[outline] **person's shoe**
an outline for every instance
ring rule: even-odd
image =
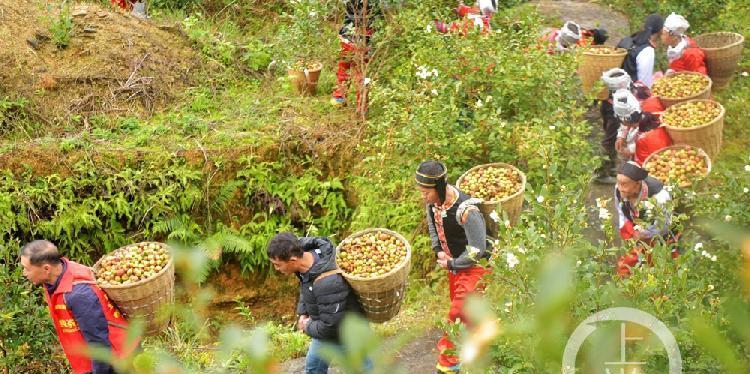
[[[459,374],[460,372],[460,365],[458,365],[447,367],[446,367],[439,364],[436,367],[436,374]]]
[[[346,104],[346,100],[342,97],[332,97],[330,102],[332,106],[337,106],[335,107],[343,106]]]

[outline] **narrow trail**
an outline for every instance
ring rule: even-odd
[[[572,20],[584,27],[602,27],[608,30],[609,36],[608,45],[615,45],[620,39],[628,34],[629,26],[627,18],[622,14],[602,5],[581,1],[533,1],[540,13],[548,17],[563,20]],[[437,328],[425,332],[422,336],[409,343],[397,354],[396,361],[401,368],[403,373],[414,374],[427,374],[434,373],[437,354],[435,346],[442,333]],[[598,222],[599,218],[596,209],[596,198],[602,198],[607,199],[613,197],[613,186],[596,184],[592,182],[589,188],[586,201],[590,209],[591,222]],[[598,108],[594,107],[586,114],[586,118],[592,127],[592,133],[590,139],[597,147],[602,136],[601,121]],[[303,373],[305,357],[301,357],[282,363],[282,373]],[[594,243],[604,238],[603,233],[596,227],[590,227],[585,231],[586,236]],[[342,374],[340,370],[332,367],[329,373],[336,374]],[[610,202],[609,209],[614,221],[614,209]]]

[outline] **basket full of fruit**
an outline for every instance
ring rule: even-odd
[[[677,104],[668,108],[662,115],[662,122],[675,144],[687,144],[705,150],[709,157],[714,158],[719,153],[722,141],[723,128],[725,109],[720,103],[707,99],[697,99]]]
[[[593,45],[588,47],[583,48],[582,58],[578,73],[581,79],[584,93],[588,93],[596,82],[601,78],[602,73],[613,68],[620,67],[627,53],[625,49],[619,48],[615,48],[599,45]],[[607,93],[605,88],[604,92]]]
[[[712,83],[711,79],[707,76],[700,73],[692,72],[678,72],[668,74],[654,82],[652,88],[652,93],[659,98],[665,108],[667,108],[678,103],[695,99],[708,99],[711,93]]]
[[[344,239],[337,247],[337,264],[342,271],[344,277],[352,287],[357,295],[369,320],[378,323],[385,322],[393,318],[399,311],[405,295],[408,276],[411,264],[411,250],[408,241],[401,235],[393,231],[381,228],[374,228],[357,232]]]
[[[103,257],[95,264],[93,268],[98,285],[128,318],[138,317],[143,319],[147,324],[145,333],[150,334],[161,331],[168,325],[169,320],[158,315],[163,306],[173,303],[174,297],[174,268],[173,261],[166,244],[155,242],[142,242],[122,247]]]
[[[519,218],[524,199],[526,180],[525,174],[515,167],[504,163],[492,163],[473,167],[462,175],[456,182],[456,187],[470,196],[483,200],[479,207],[483,214],[489,214],[496,210],[498,206],[506,213],[511,224],[516,224]]]
[[[690,187],[697,181],[704,179],[711,172],[711,159],[702,149],[686,145],[673,145],[662,149],[652,154],[644,161],[643,166],[649,173],[653,177],[661,181],[667,185],[676,185],[682,188]]]

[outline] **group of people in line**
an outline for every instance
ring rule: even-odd
[[[605,136],[602,144],[608,156],[598,171],[597,182],[615,183],[615,205],[619,220],[619,232],[623,239],[635,244],[632,250],[618,260],[617,273],[624,276],[641,263],[650,261],[649,248],[659,242],[674,243],[678,236],[671,229],[670,195],[662,182],[650,177],[641,164],[649,154],[672,143],[660,124],[659,116],[663,109],[658,99],[651,95],[650,87],[660,74],[654,74],[655,48],[660,42],[668,46],[669,71],[694,71],[706,74],[705,55],[686,34],[689,25],[683,16],[673,14],[665,19],[657,15],[648,16],[642,30],[618,43],[628,51],[623,67],[605,72],[602,78],[610,93],[609,99],[600,102]],[[89,268],[62,257],[53,243],[38,239],[21,248],[20,256],[25,276],[36,285],[43,285],[45,297],[60,341],[75,374],[109,374],[115,371],[108,363],[91,359],[83,350],[96,344],[111,349],[118,357],[134,352],[136,343],[129,345],[125,338],[128,322],[97,285]],[[420,163],[414,175],[415,185],[426,206],[425,214],[437,266],[447,272],[450,302],[448,321],[467,324],[463,308],[466,297],[482,289],[482,280],[492,271],[479,263],[492,253],[485,217],[477,207],[480,202],[447,182],[448,168],[442,162],[431,160]],[[341,323],[346,313],[363,313],[360,303],[335,262],[335,245],[326,237],[300,238],[289,232],[276,234],[268,243],[267,254],[274,268],[282,274],[296,276],[301,283],[296,328],[313,339],[306,357],[305,374],[327,373],[329,364],[319,353],[323,343],[345,350],[340,344]],[[541,40],[547,44],[549,53],[563,53],[576,46],[605,43],[608,34],[602,29],[587,30],[570,21],[561,28],[543,36]],[[333,94],[334,101],[343,102],[354,47],[352,27],[359,26],[362,1],[348,1],[346,22],[341,32],[342,60],[339,64],[338,85]],[[469,7],[460,2],[457,13],[463,20],[446,24],[436,20],[434,25],[439,32],[464,32],[469,28],[489,29],[491,17],[497,10],[496,0],[481,0]],[[438,342],[437,373],[458,373],[461,367],[453,343],[446,334]],[[363,364],[364,369],[372,368],[372,362],[367,358]],[[366,38],[373,33],[367,24]],[[619,155],[621,167],[614,169]],[[671,256],[678,256],[675,248]]]

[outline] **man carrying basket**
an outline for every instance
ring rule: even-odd
[[[92,360],[86,351],[91,346],[103,347],[112,351],[116,357],[121,358],[127,356],[135,350],[138,342],[132,342],[131,347],[126,342],[128,322],[100,288],[96,284],[91,269],[61,256],[54,244],[46,240],[36,240],[27,244],[21,249],[20,256],[24,276],[35,285],[43,285],[45,299],[63,350],[71,366],[72,372],[76,374],[109,374],[115,372],[109,363]]]
[[[341,273],[335,261],[335,248],[329,239],[322,237],[308,237],[298,238],[292,233],[287,232],[277,234],[270,240],[267,250],[268,256],[275,269],[285,275],[295,274],[300,282],[300,298],[297,307],[298,320],[297,328],[312,338],[305,362],[305,374],[328,374],[329,363],[320,356],[319,351],[323,343],[339,347],[341,322],[347,312],[364,314],[356,295]],[[366,369],[372,367],[368,358],[364,364]]]
[[[450,295],[450,307],[448,318],[450,322],[466,322],[463,305],[468,295],[482,288],[478,283],[491,271],[477,264],[480,259],[489,259],[491,249],[488,245],[484,218],[476,205],[481,201],[472,198],[447,183],[447,167],[438,161],[426,161],[419,165],[415,177],[418,189],[426,205],[427,220],[433,249],[437,257],[437,264],[448,272]],[[437,346],[439,354],[436,367],[438,373],[458,373],[460,368],[458,357],[447,352],[454,349],[454,345],[446,335],[440,339]]]

